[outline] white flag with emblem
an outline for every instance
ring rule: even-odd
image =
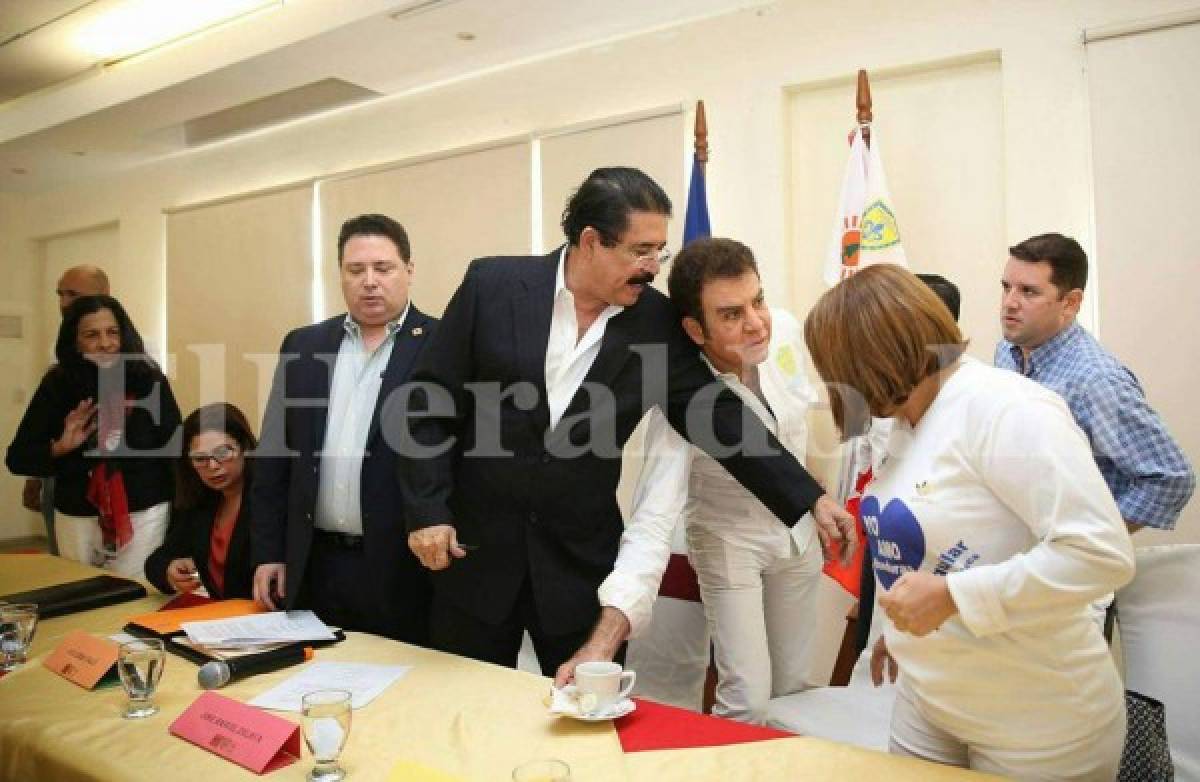
[[[864,142],[861,126],[853,132],[849,159],[845,170],[838,213],[830,241],[824,276],[827,285],[832,286],[866,266],[877,263],[893,263],[908,267],[881,159],[878,130],[872,129],[870,146]]]

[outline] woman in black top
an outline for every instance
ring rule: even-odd
[[[212,598],[251,598],[253,569],[250,557],[250,540],[247,495],[250,473],[247,455],[257,445],[243,414],[233,404],[217,403],[202,407],[190,414],[183,424],[184,454],[177,462],[177,496],[165,542],[145,562],[145,577],[164,593],[189,593],[203,586]]]
[[[123,575],[140,577],[146,556],[163,542],[174,487],[170,462],[178,450],[179,409],[166,378],[145,351],[143,341],[119,302],[106,295],[77,298],[65,312],[54,349],[59,363],[47,372],[33,396],[7,452],[6,465],[15,475],[55,477],[56,536],[62,556],[108,568]]]

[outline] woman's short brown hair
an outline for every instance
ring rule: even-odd
[[[912,273],[895,265],[881,264],[867,267],[824,293],[805,321],[805,339],[815,367],[824,382],[828,385],[831,411],[843,439],[865,433],[871,416],[890,416],[920,382],[958,359],[968,346],[944,302]]]

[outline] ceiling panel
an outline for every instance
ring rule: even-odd
[[[88,57],[73,47],[56,28],[65,25],[65,16],[93,4],[96,0],[0,0],[0,104],[17,97],[60,82],[85,70],[92,64]]]
[[[97,0],[0,0],[0,44],[80,8],[90,5]]]
[[[338,79],[384,95],[400,93],[514,63],[686,23],[699,18],[770,4],[771,0],[556,0],[443,0],[435,4],[418,3],[421,12],[396,14],[415,0],[338,0],[339,15],[324,3],[288,2],[277,12],[250,19],[227,34],[207,36],[124,63],[116,68],[88,72],[67,84],[4,106],[0,118],[11,139],[0,143],[0,191],[44,190],[85,178],[104,176],[187,149],[185,127],[191,121],[326,80]],[[146,84],[155,83],[182,58],[197,64],[193,75],[112,103],[82,115],[65,113],[99,95],[118,94],[113,84],[136,76]],[[245,41],[282,41],[282,29],[302,13],[329,15],[308,20],[315,32],[221,66],[233,36]],[[52,78],[81,65],[65,55],[61,39],[58,49],[27,57],[29,69],[45,68],[43,75],[30,74],[27,78]],[[87,17],[115,0],[97,0],[74,16]],[[0,0],[0,9],[27,4],[21,0]],[[5,73],[4,49],[0,48],[0,74]]]

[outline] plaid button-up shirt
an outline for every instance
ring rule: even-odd
[[[1062,395],[1079,426],[1088,436],[1096,462],[1117,503],[1123,518],[1128,522],[1170,530],[1195,489],[1196,476],[1181,449],[1167,431],[1163,422],[1148,404],[1137,378],[1076,322],[1045,343],[1031,351],[1027,364],[1019,347],[1003,339],[996,348],[994,362],[997,367],[1017,371]]]

